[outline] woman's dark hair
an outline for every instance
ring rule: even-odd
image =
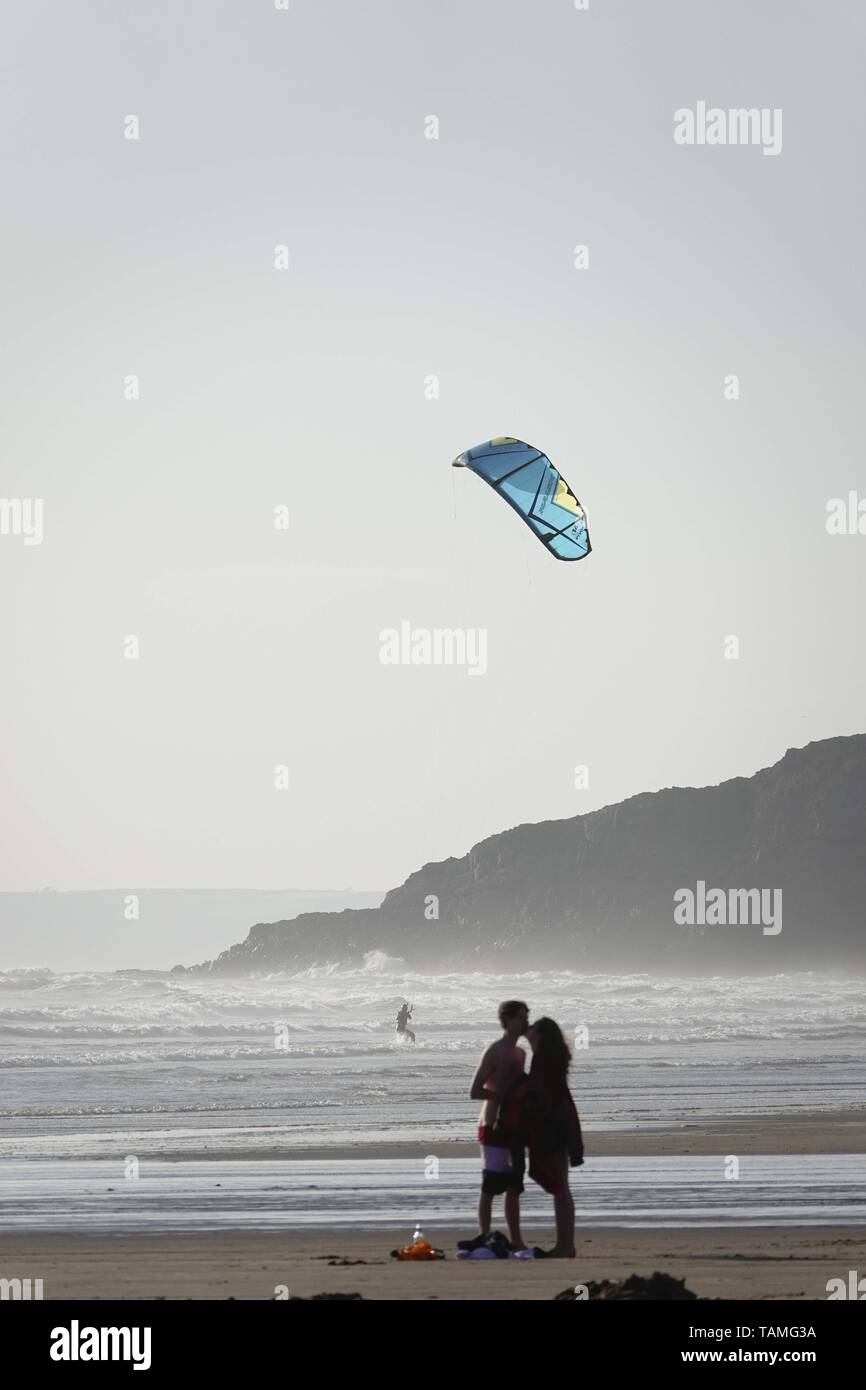
[[[555,1072],[561,1070],[562,1075],[566,1076],[571,1060],[571,1054],[561,1030],[555,1021],[547,1016],[533,1022],[531,1026],[540,1039],[539,1051],[543,1058],[545,1068]]]

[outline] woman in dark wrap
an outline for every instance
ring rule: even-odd
[[[574,1205],[569,1186],[569,1167],[583,1164],[583,1142],[578,1114],[566,1080],[572,1056],[559,1027],[552,1019],[545,1017],[531,1024],[527,1035],[533,1054],[529,1076],[515,1086],[503,1103],[500,1120],[511,1141],[516,1162],[522,1163],[522,1149],[529,1147],[529,1176],[553,1196],[556,1225],[556,1245],[545,1256],[553,1258],[573,1258],[575,1254]]]

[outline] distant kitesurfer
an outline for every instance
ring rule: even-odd
[[[412,1016],[413,1007],[404,1001],[398,1013],[396,1021],[396,1031],[398,1035],[405,1036],[414,1044],[416,1040],[414,1032],[407,1027],[407,1022]]]

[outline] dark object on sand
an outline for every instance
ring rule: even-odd
[[[623,1280],[590,1281],[587,1285],[589,1300],[650,1301],[680,1301],[697,1300],[698,1296],[686,1288],[684,1279],[678,1280],[669,1275],[656,1271],[648,1278],[634,1274]],[[572,1286],[556,1295],[554,1301],[581,1301]]]
[[[486,1234],[480,1234],[473,1238],[457,1241],[458,1249],[462,1251],[471,1252],[481,1248],[485,1248],[491,1251],[496,1258],[506,1259],[513,1248],[507,1237],[499,1230]]]

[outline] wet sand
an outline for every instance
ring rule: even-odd
[[[866,1153],[866,1110],[799,1114],[795,1116],[759,1115],[708,1122],[683,1123],[675,1126],[616,1131],[594,1131],[589,1125],[583,1129],[588,1157],[633,1157],[687,1154],[697,1155],[800,1154]],[[200,1155],[188,1149],[172,1151],[170,1144],[158,1155],[165,1160],[205,1157],[209,1159],[337,1159],[344,1155],[359,1159],[390,1158],[422,1158],[428,1153],[454,1157],[477,1157],[477,1141],[456,1142],[433,1138],[419,1143],[357,1144],[346,1150],[338,1146],[263,1147],[255,1152],[226,1144]]]

